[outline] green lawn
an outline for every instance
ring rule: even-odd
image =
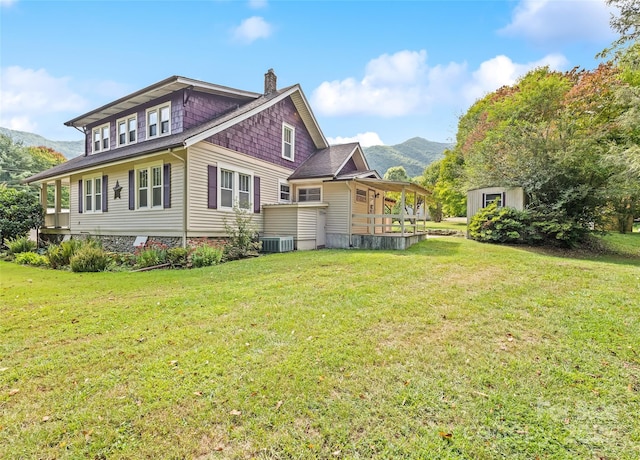
[[[579,458],[638,459],[640,453],[640,259],[605,256],[576,260],[448,237],[427,240],[404,252],[328,250],[271,255],[198,270],[84,274],[30,268],[0,261],[0,458],[90,458],[94,459],[143,458],[314,458],[571,459]]]

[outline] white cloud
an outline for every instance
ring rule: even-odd
[[[501,35],[517,37],[523,37],[537,43],[559,43],[582,41],[597,42],[610,40],[613,35],[609,27],[610,9],[604,1],[594,0],[559,1],[555,0],[521,0],[514,10],[511,23],[498,31]]]
[[[561,70],[569,63],[564,56],[559,54],[551,54],[537,61],[524,64],[519,64],[512,61],[509,57],[502,55],[497,56],[489,60],[483,62],[477,70],[472,73],[471,80],[466,83],[463,88],[463,94],[468,102],[472,102],[480,97],[505,85],[511,85],[515,83],[519,77],[523,76],[530,70],[540,67],[547,66],[552,70]]]
[[[0,117],[0,124],[9,128],[29,131],[33,131],[39,127],[38,119],[54,113],[65,112],[79,112],[85,108],[87,101],[70,88],[70,79],[66,77],[56,77],[49,75],[47,71],[43,69],[36,70],[23,68],[18,66],[3,68],[0,80],[0,99],[2,103]]]
[[[374,132],[366,132],[364,133],[359,133],[352,137],[342,137],[340,136],[333,138],[330,137],[327,139],[330,145],[345,144],[347,143],[358,142],[360,143],[362,147],[368,147],[376,145],[384,145],[384,142],[380,138],[378,134]]]
[[[272,26],[261,17],[257,16],[253,16],[244,20],[238,27],[233,30],[233,36],[236,41],[242,42],[247,44],[261,38],[268,38],[272,33]]]
[[[249,7],[253,9],[261,9],[267,7],[267,0],[249,0]]]
[[[390,55],[386,54],[372,60],[366,65],[364,77],[359,80],[353,77],[322,83],[312,92],[312,104],[319,114],[328,116],[359,115],[369,115],[385,117],[396,117],[427,113],[439,107],[448,106],[462,109],[479,97],[504,85],[513,83],[531,69],[546,65],[555,70],[561,70],[567,63],[563,55],[555,54],[549,55],[537,61],[523,64],[514,62],[506,56],[497,56],[484,62],[476,70],[470,71],[467,64],[452,62],[443,65],[427,66],[427,51],[405,51]]]

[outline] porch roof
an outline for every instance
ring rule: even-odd
[[[396,181],[391,181],[382,179],[364,178],[355,178],[353,179],[335,179],[338,180],[350,180],[374,188],[385,191],[394,192],[414,192],[421,195],[431,195],[431,191],[417,184],[408,182]]]

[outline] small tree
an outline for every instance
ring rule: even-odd
[[[252,217],[247,210],[234,206],[235,218],[235,224],[228,224],[225,218],[224,224],[226,232],[229,237],[224,249],[225,253],[224,255],[226,260],[234,260],[258,255],[258,253],[261,248],[261,244],[258,240],[258,234],[251,222]]]
[[[23,190],[18,190],[4,186],[0,186],[0,242],[6,239],[20,237],[25,235],[32,229],[38,229],[44,223],[44,211],[37,197]]]

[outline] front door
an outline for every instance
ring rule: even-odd
[[[319,249],[324,248],[326,243],[326,215],[327,213],[325,209],[318,209],[317,214],[316,244],[316,248]]]

